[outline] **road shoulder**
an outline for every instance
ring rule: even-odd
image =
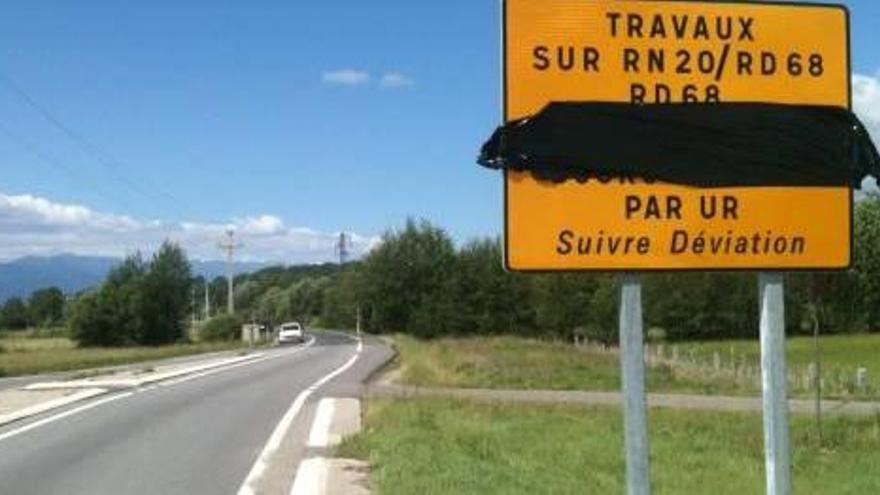
[[[190,356],[186,359],[172,358],[147,364],[142,363],[121,367],[113,367],[86,378],[77,378],[78,374],[70,374],[60,379],[56,374],[43,381],[24,381],[19,387],[0,389],[0,427],[6,426],[110,393],[152,386],[204,375],[230,368],[256,362],[267,358],[267,352],[240,351],[236,352],[212,353],[198,358]],[[307,347],[314,343],[314,338],[302,346]]]
[[[334,450],[341,442],[361,431],[361,400],[353,398],[323,398],[318,404],[307,444],[309,454],[299,465],[290,494],[295,495],[317,494],[322,495],[362,495],[369,494],[369,464],[359,460],[334,457]]]

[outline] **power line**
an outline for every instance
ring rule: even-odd
[[[136,182],[131,180],[120,173],[119,166],[122,162],[84,137],[83,135],[64,123],[45,107],[38,102],[18,85],[4,72],[0,69],[0,81],[16,95],[48,122],[87,153],[100,165],[112,174],[114,179],[131,189],[154,202],[158,199],[162,202],[171,202],[177,205],[181,204],[175,198],[160,188],[154,187],[158,192],[158,197]]]
[[[86,184],[83,180],[82,174],[50,154],[42,150],[36,145],[28,140],[17,134],[4,124],[0,123],[0,132],[12,142],[42,162],[57,170],[62,172],[70,178],[103,197],[103,198],[120,207],[127,207],[127,205],[118,198],[111,196],[101,189],[97,188],[94,184]]]

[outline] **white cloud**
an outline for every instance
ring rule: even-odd
[[[384,74],[380,82],[380,86],[384,88],[395,88],[411,86],[415,84],[415,81],[409,77],[399,72],[390,72],[385,74]]]
[[[48,255],[66,253],[85,255],[122,256],[137,251],[151,253],[166,239],[180,243],[194,259],[219,259],[222,255],[216,244],[223,239],[226,230],[232,228],[243,245],[239,258],[246,261],[264,261],[288,263],[310,263],[334,260],[334,246],[339,232],[321,232],[307,227],[288,227],[280,217],[268,214],[234,219],[229,223],[188,221],[172,224],[151,220],[134,219],[128,216],[97,212],[85,206],[59,203],[31,195],[7,195],[0,192],[0,261],[31,255]],[[377,245],[378,236],[351,234],[353,255],[360,256]]]
[[[322,75],[322,80],[324,83],[338,85],[350,85],[348,86],[368,84],[371,76],[367,72],[355,69],[341,69],[325,72]]]
[[[868,128],[875,143],[880,144],[880,76],[870,76],[855,74],[853,76],[853,97],[854,109],[860,118]]]
[[[357,69],[348,68],[324,72],[322,75],[322,80],[325,84],[354,86],[359,85],[365,85],[369,84],[371,80],[371,76],[368,72]],[[383,74],[379,81],[379,87],[389,89],[412,86],[416,83],[412,78],[400,72],[393,71]]]
[[[119,231],[133,230],[143,227],[140,223],[127,216],[97,213],[83,206],[54,203],[42,198],[30,195],[11,196],[0,193],[0,226],[21,223],[41,226],[45,228],[50,227],[80,227],[87,226],[98,230]]]
[[[283,220],[276,216],[272,215],[261,215],[257,217],[249,217],[239,221],[241,231],[246,234],[269,236],[283,233],[285,229]]]

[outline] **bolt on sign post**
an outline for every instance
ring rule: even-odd
[[[751,103],[850,108],[849,23],[845,7],[820,4],[625,0],[503,0],[503,115],[506,123],[533,116],[553,102],[601,102],[639,105]],[[505,266],[513,271],[623,271],[620,329],[626,432],[628,494],[650,494],[643,360],[641,300],[638,272],[660,270],[750,270],[763,271],[845,269],[850,265],[853,193],[849,185],[700,187],[631,177],[595,175],[555,182],[536,179],[530,171],[504,168]],[[764,273],[760,276],[765,415],[765,436],[768,494],[789,493],[789,473],[781,273]]]

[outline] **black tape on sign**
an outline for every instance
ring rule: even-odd
[[[529,171],[538,179],[559,182],[569,179],[586,180],[591,177],[622,176],[704,187],[768,186],[851,186],[857,189],[866,176],[880,177],[880,156],[866,129],[852,112],[839,107],[744,103],[657,105],[632,105],[627,103],[553,102],[535,115],[508,123],[498,128],[482,148],[478,163],[486,167]]]

